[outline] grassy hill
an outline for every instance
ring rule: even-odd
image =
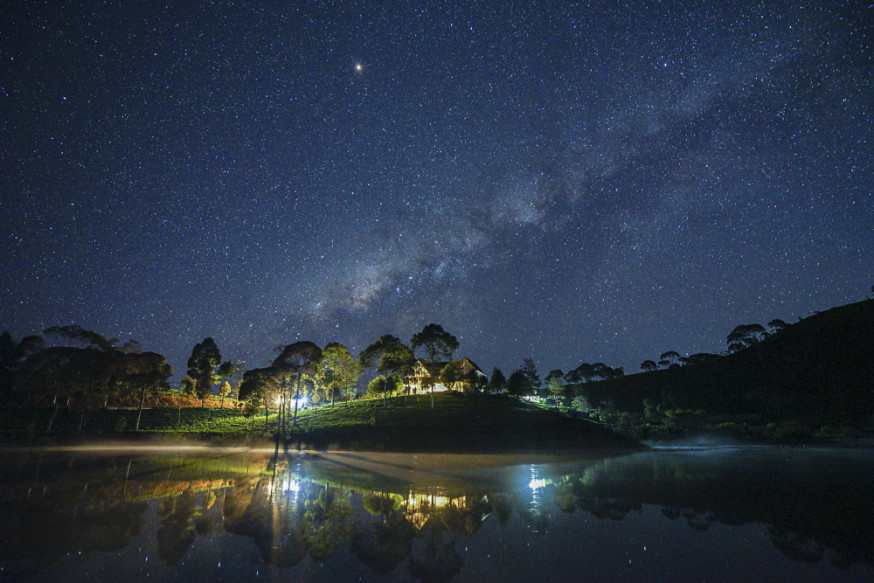
[[[732,354],[697,364],[638,374],[585,385],[581,389],[593,404],[612,403],[618,410],[633,413],[645,413],[645,399],[662,410],[680,409],[702,410],[715,415],[756,415],[765,420],[780,422],[789,419],[808,424],[870,425],[874,409],[874,300],[867,300],[815,314],[787,327],[756,344]]]
[[[540,408],[510,397],[484,395],[472,396],[445,393],[435,395],[435,407],[431,409],[429,396],[416,396],[361,400],[299,411],[297,424],[286,423],[286,432],[290,437],[290,447],[309,449],[343,449],[377,451],[458,452],[534,451],[548,453],[587,449],[640,448],[638,443],[596,423]],[[139,432],[132,432],[137,410],[100,410],[90,412],[83,437],[87,439],[172,439],[185,438],[231,443],[257,443],[270,441],[279,427],[278,416],[272,413],[266,420],[263,413],[248,419],[235,410],[155,408],[144,410]],[[55,424],[57,431],[48,439],[40,437],[38,428],[44,427],[50,413],[49,409],[27,409],[1,423],[7,437],[17,442],[30,436],[42,442],[77,438],[78,416],[65,410],[60,411]]]
[[[388,407],[384,407],[382,400],[361,401],[334,408],[327,407],[311,410],[299,416],[298,425],[292,433],[292,438],[311,448],[360,449],[391,451],[426,451],[430,452],[532,450],[553,452],[585,448],[638,447],[635,442],[595,423],[547,410],[504,396],[468,396],[446,393],[435,395],[435,408],[430,408],[430,396],[396,397],[388,400]]]

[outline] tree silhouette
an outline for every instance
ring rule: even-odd
[[[524,358],[522,367],[520,369],[528,381],[531,392],[536,392],[541,386],[541,381],[538,375],[536,366],[533,358]]]
[[[553,399],[554,404],[557,410],[559,399],[565,394],[566,388],[561,382],[560,378],[557,376],[552,376],[547,383],[547,388]]]
[[[440,371],[440,381],[448,390],[455,390],[455,386],[463,380],[462,372],[456,362],[450,362]]]
[[[195,345],[187,362],[187,375],[195,380],[195,394],[201,401],[201,407],[205,408],[205,398],[212,393],[215,368],[221,364],[221,354],[214,340],[209,336],[200,343]]]
[[[426,362],[432,365],[442,359],[450,360],[454,352],[458,347],[459,343],[455,337],[446,331],[438,324],[431,323],[425,326],[422,331],[413,335],[411,342],[411,348],[414,353],[420,347],[424,349]],[[430,388],[431,400],[431,407],[434,408],[434,385],[436,381],[432,378],[427,378],[426,382]]]
[[[391,335],[384,335],[379,337],[377,341],[365,348],[359,355],[359,362],[363,368],[369,368],[375,365],[378,373],[383,374],[387,377],[395,376],[402,377],[407,375],[411,372],[414,359],[412,351],[397,338]],[[384,407],[388,407],[385,389],[383,393],[384,401]]]
[[[52,336],[86,347],[94,348],[106,351],[114,349],[119,340],[115,338],[110,339],[103,336],[96,332],[85,329],[77,325],[68,325],[66,326],[53,326],[44,330],[43,334],[47,336]]]
[[[786,322],[780,319],[774,319],[767,323],[771,333],[776,333],[786,328],[788,325]]]
[[[548,385],[552,379],[556,378],[560,380],[564,378],[564,372],[560,369],[551,369],[547,374],[544,380]]]
[[[436,362],[440,359],[450,360],[454,352],[459,346],[458,340],[451,334],[447,332],[438,324],[430,323],[424,327],[422,331],[413,335],[410,346],[413,352],[420,348],[424,349],[427,362],[432,363]]]
[[[314,374],[322,355],[322,351],[315,343],[308,341],[299,341],[284,347],[281,353],[273,362],[271,366],[275,378],[280,377],[290,378],[289,374],[295,377],[294,393],[291,397],[294,401],[294,413],[293,424],[296,424],[300,395],[301,381],[303,374]]]
[[[166,361],[165,356],[152,352],[144,352],[124,355],[125,364],[125,374],[130,384],[140,389],[140,394],[137,417],[135,428],[138,432],[145,399],[147,392],[162,388],[169,389],[168,379],[173,373],[173,369]]]
[[[219,393],[221,397],[220,409],[223,409],[223,405],[225,398],[231,391],[231,386],[227,379],[233,377],[236,372],[235,364],[231,361],[227,360],[220,365],[216,373],[217,379],[220,383]]]
[[[494,366],[491,376],[487,385],[487,390],[493,393],[501,393],[505,391],[507,386],[507,380],[500,368]]]
[[[766,331],[764,327],[759,324],[746,324],[736,326],[727,337],[728,348],[730,352],[736,352],[753,345],[758,342],[766,336]]]
[[[323,386],[330,395],[331,405],[333,406],[336,393],[346,391],[356,384],[361,372],[361,366],[351,355],[346,347],[337,343],[327,344],[324,350],[316,372],[316,380]]]
[[[511,373],[507,381],[507,390],[509,394],[518,397],[522,397],[530,394],[533,389],[532,385],[527,375],[520,368]]]

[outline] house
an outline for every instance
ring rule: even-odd
[[[475,383],[487,383],[487,376],[476,364],[466,357],[451,362],[457,367],[459,380],[448,387],[444,385],[440,378],[443,370],[450,362],[445,361],[430,363],[422,359],[418,359],[413,366],[413,371],[409,377],[410,388],[413,394],[430,392],[432,384],[434,392],[439,392],[448,390],[459,391],[472,390]]]

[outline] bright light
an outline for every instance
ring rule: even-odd
[[[275,405],[277,408],[281,406],[282,402],[282,400],[281,396],[277,396],[275,400]]]
[[[540,473],[537,467],[531,464],[530,469],[530,480],[528,484],[529,488],[536,494],[538,490],[544,488],[552,482],[547,479],[540,477]]]

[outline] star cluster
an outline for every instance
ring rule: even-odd
[[[510,370],[532,355],[542,370],[600,361],[634,372],[641,361],[671,349],[683,352],[722,351],[727,333],[737,324],[798,316],[864,297],[874,283],[874,169],[872,165],[872,6],[854,2],[683,3],[419,2],[172,3],[158,7],[119,2],[19,3],[0,24],[0,270],[0,326],[17,337],[72,322],[111,336],[136,339],[181,369],[194,343],[213,335],[224,355],[261,367],[274,346],[301,339],[342,342],[357,351],[385,332],[407,339],[429,322],[441,323],[481,367]]]

